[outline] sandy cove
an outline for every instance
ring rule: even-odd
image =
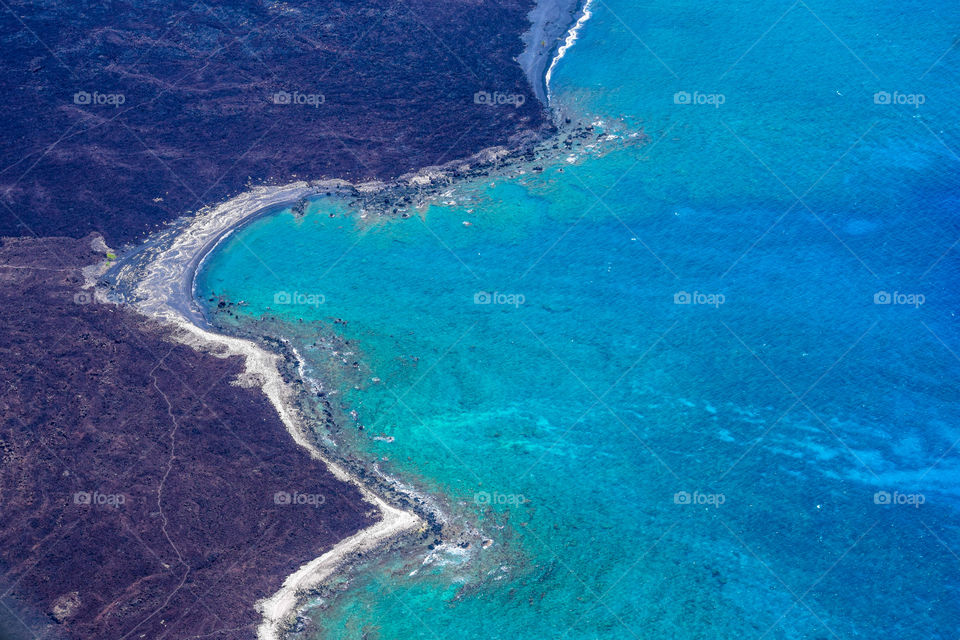
[[[294,441],[327,466],[337,479],[354,484],[365,499],[380,511],[381,519],[375,524],[338,543],[327,552],[303,565],[285,580],[279,591],[255,605],[264,617],[256,632],[259,640],[279,640],[285,625],[291,621],[304,601],[305,592],[325,580],[350,558],[376,548],[395,536],[417,529],[426,524],[418,515],[392,506],[371,491],[341,465],[324,456],[310,441],[305,423],[295,405],[295,390],[282,379],[279,367],[280,356],[269,352],[249,340],[217,334],[194,323],[198,316],[193,300],[194,275],[208,253],[233,231],[258,216],[296,202],[325,188],[335,188],[346,184],[338,181],[320,184],[296,183],[280,187],[258,187],[209,210],[200,212],[177,235],[168,248],[152,248],[150,258],[138,268],[135,307],[142,313],[173,329],[173,338],[194,348],[222,357],[243,356],[245,365],[240,384],[260,388],[273,405]]]

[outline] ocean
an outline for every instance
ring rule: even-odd
[[[227,329],[283,336],[295,347],[340,426],[321,435],[326,443],[431,496],[450,519],[450,539],[370,561],[344,574],[309,608],[303,638],[954,638],[960,614],[960,424],[958,304],[960,174],[958,4],[941,2],[649,2],[595,0],[574,41],[551,71],[551,109],[588,128],[588,138],[568,141],[565,126],[537,160],[452,184],[388,221],[337,197],[317,197],[302,211],[284,210],[253,221],[220,244],[197,275],[196,290],[211,322]],[[234,316],[217,312],[229,300]]]

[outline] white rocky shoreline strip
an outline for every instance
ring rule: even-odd
[[[329,186],[340,186],[345,183],[312,184],[299,182],[281,187],[258,187],[194,217],[177,235],[167,248],[157,250],[138,270],[134,305],[141,313],[173,329],[173,338],[192,347],[221,357],[242,356],[246,365],[240,383],[260,388],[273,405],[294,441],[316,459],[321,460],[336,478],[356,485],[365,500],[377,508],[382,516],[375,524],[339,542],[321,556],[308,562],[286,578],[277,593],[255,604],[263,617],[257,631],[258,640],[278,640],[303,604],[307,591],[318,586],[346,562],[357,555],[377,548],[390,539],[425,526],[424,519],[412,512],[396,508],[371,491],[343,466],[325,456],[311,441],[295,402],[296,392],[282,378],[279,366],[280,355],[269,352],[252,341],[219,334],[201,327],[190,320],[194,272],[207,254],[232,231],[253,218],[282,205],[294,203]]]

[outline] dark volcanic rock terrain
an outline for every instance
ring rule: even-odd
[[[92,302],[80,290],[80,267],[104,258],[84,239],[7,239],[0,248],[0,461],[0,625],[0,637],[49,638],[252,638],[258,618],[253,603],[279,589],[284,577],[343,538],[375,522],[375,513],[354,488],[341,482],[294,443],[261,391],[231,384],[242,367],[238,359],[219,359],[167,341],[162,332],[125,308]]]
[[[0,150],[0,237],[0,243],[0,638],[253,638],[258,617],[253,603],[277,590],[285,575],[375,519],[354,488],[337,481],[292,441],[261,391],[232,384],[242,365],[178,346],[130,309],[85,301],[80,268],[105,257],[90,248],[90,232],[100,232],[111,246],[134,245],[160,225],[257,184],[316,178],[389,179],[420,167],[443,163],[551,126],[516,60],[533,0],[366,0],[193,2],[189,0],[92,1],[14,0],[0,7],[0,87],[5,95]]]
[[[0,13],[0,88],[4,95],[4,119],[0,139],[0,235],[79,236],[99,230],[113,247],[139,238],[158,224],[240,192],[249,181],[285,183],[295,178],[339,177],[353,181],[394,177],[412,169],[465,157],[485,147],[506,142],[511,135],[544,126],[544,113],[515,58],[520,52],[532,0],[371,0],[194,2],[187,0],[24,2],[6,3]]]

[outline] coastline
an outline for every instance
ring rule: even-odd
[[[315,193],[324,187],[342,186],[341,181],[309,184],[301,182],[281,187],[260,187],[195,216],[167,248],[156,250],[141,270],[135,289],[138,299],[133,306],[143,314],[173,329],[173,338],[186,345],[222,357],[242,356],[246,367],[238,380],[242,385],[259,387],[270,401],[295,443],[307,450],[312,457],[324,463],[335,477],[356,486],[365,500],[380,511],[381,519],[373,525],[337,543],[321,556],[306,563],[286,579],[278,591],[255,605],[264,617],[257,631],[258,640],[277,640],[282,637],[282,632],[303,602],[303,592],[318,585],[353,556],[379,547],[390,539],[425,526],[425,521],[415,513],[392,506],[339,463],[324,455],[310,440],[303,420],[296,408],[294,389],[284,381],[279,367],[281,356],[266,350],[250,340],[223,335],[204,328],[193,322],[198,312],[191,303],[193,275],[207,254],[233,231],[251,220]],[[99,298],[107,295],[102,291],[98,291]]]
[[[298,207],[311,198],[332,195],[351,198],[372,217],[399,215],[389,210],[398,193],[415,196],[417,206],[436,202],[454,182],[482,175],[525,173],[514,164],[557,153],[549,144],[529,147],[493,147],[467,158],[405,174],[390,183],[372,182],[355,185],[343,180],[302,181],[280,186],[259,186],[182,221],[120,257],[116,264],[100,278],[94,294],[102,302],[125,302],[150,319],[173,329],[171,338],[197,350],[222,357],[243,356],[245,368],[237,383],[258,388],[267,396],[294,442],[327,467],[336,478],[356,485],[364,499],[380,511],[382,517],[375,524],[339,542],[286,577],[278,591],[254,604],[263,617],[257,633],[258,640],[281,640],[285,630],[302,609],[314,589],[363,554],[388,548],[388,543],[410,533],[437,531],[449,522],[434,498],[385,475],[375,463],[368,468],[340,458],[310,440],[309,418],[302,414],[298,400],[304,392],[301,384],[287,381],[297,365],[302,373],[303,360],[291,345],[260,346],[255,337],[220,334],[206,319],[195,299],[195,278],[208,256],[237,230],[259,218],[287,207]],[[579,127],[568,138],[584,145],[593,138],[592,129]]]
[[[926,2],[914,8],[838,6],[825,17],[850,46],[823,36],[824,23],[765,3],[697,7],[570,0],[526,0],[521,3],[420,3],[417,7],[246,3],[217,10],[137,5],[125,16],[84,10],[66,32],[64,5],[21,6],[7,38],[10,61],[13,152],[40,150],[9,171],[8,205],[20,237],[0,237],[5,402],[0,464],[0,640],[316,640],[470,638],[724,637],[752,633],[791,638],[860,637],[864,629],[902,640],[941,638],[960,620],[955,550],[960,551],[959,400],[949,380],[960,378],[955,288],[960,262],[949,233],[960,194],[950,150],[952,105],[949,8]],[[267,94],[271,72],[282,90],[325,91],[329,101],[303,107],[299,127],[273,123],[263,112],[299,113]],[[702,91],[729,91],[726,109],[699,109],[669,100],[670,76]],[[538,41],[527,12],[579,2],[561,35]],[[70,104],[70,88],[124,91],[130,112]],[[804,197],[813,217],[781,215],[791,194],[769,168],[796,184],[819,179]],[[711,86],[718,56],[760,32],[768,35]],[[891,94],[925,104],[875,104],[861,51]],[[527,33],[539,70],[529,83],[517,61]],[[35,144],[77,122],[64,147]],[[87,86],[51,82],[73,70]],[[219,47],[210,67],[198,52]]]
[[[380,518],[376,523],[335,544],[322,555],[307,562],[284,580],[279,590],[254,604],[263,619],[257,628],[257,640],[282,640],[284,632],[304,605],[309,593],[357,556],[385,547],[386,543],[412,531],[428,529],[430,522],[413,511],[395,507],[369,488],[360,477],[324,453],[310,440],[304,417],[297,408],[297,390],[284,380],[281,367],[283,356],[263,348],[252,340],[218,333],[210,326],[195,300],[195,278],[208,256],[236,231],[260,217],[329,192],[359,196],[378,193],[391,186],[428,190],[497,164],[522,151],[530,139],[511,140],[509,146],[487,148],[470,157],[404,174],[389,185],[380,182],[352,184],[344,180],[300,181],[281,186],[258,186],[187,219],[185,223],[162,232],[121,258],[106,280],[114,285],[128,285],[132,306],[145,316],[173,329],[172,338],[192,348],[222,357],[242,356],[245,368],[237,383],[260,388],[270,401],[294,442],[324,464],[337,479],[356,485],[364,500],[379,510]],[[538,98],[549,111],[549,80],[554,67],[576,40],[578,30],[590,16],[588,0],[577,13],[582,0],[540,0],[528,15],[532,28],[523,35],[526,48],[517,59]],[[95,295],[104,302],[113,302],[118,298],[97,286]],[[409,496],[420,502],[414,490]]]
[[[547,98],[548,105],[551,98],[550,81],[553,72],[556,66],[578,39],[579,33],[584,24],[589,20],[592,14],[590,10],[593,0],[585,0],[576,21],[569,29],[563,43],[559,48],[544,76],[544,82]]]
[[[181,173],[194,186],[179,190],[173,181],[184,182],[171,172],[155,172],[150,162],[111,163],[109,151],[118,147],[108,137],[80,142],[37,170],[38,188],[21,192],[40,194],[45,214],[35,219],[53,221],[38,229],[41,235],[60,233],[67,235],[91,226],[99,233],[92,250],[110,257],[82,268],[83,293],[61,309],[63,318],[73,315],[73,305],[96,301],[105,306],[79,307],[95,326],[99,319],[123,315],[137,329],[155,336],[161,350],[177,347],[170,361],[182,355],[185,370],[202,376],[204,371],[231,370],[229,377],[210,376],[222,398],[235,398],[229,392],[236,391],[243,402],[234,401],[230,406],[236,413],[210,411],[210,415],[232,416],[224,423],[249,429],[244,435],[262,435],[288,455],[278,456],[308,479],[311,474],[338,488],[326,495],[357,509],[364,521],[351,524],[344,518],[343,529],[333,529],[332,519],[303,517],[300,522],[330,526],[329,536],[303,535],[309,525],[290,530],[300,531],[299,540],[275,544],[269,551],[282,551],[270,572],[246,574],[241,590],[224,590],[231,596],[217,598],[219,604],[232,612],[243,611],[248,634],[255,631],[258,638],[280,638],[288,631],[292,614],[302,614],[305,597],[336,572],[345,571],[364,553],[363,561],[390,553],[402,545],[405,555],[421,539],[434,532],[443,538],[450,528],[443,521],[445,496],[424,495],[386,475],[375,462],[359,461],[342,454],[321,435],[320,426],[302,400],[309,392],[309,379],[295,372],[298,355],[290,343],[254,333],[222,331],[207,321],[206,304],[194,297],[195,276],[210,255],[233,233],[258,218],[292,205],[299,214],[305,199],[331,191],[362,207],[372,204],[378,212],[369,219],[389,214],[390,204],[384,201],[400,192],[412,196],[423,211],[442,189],[460,179],[516,159],[526,142],[543,139],[555,131],[540,105],[531,104],[502,118],[502,112],[477,105],[468,105],[479,117],[464,119],[462,97],[444,91],[451,86],[473,87],[465,72],[472,66],[439,53],[438,63],[424,68],[435,73],[419,76],[417,66],[397,65],[392,60],[397,45],[406,50],[428,49],[438,34],[410,28],[417,16],[390,21],[397,24],[367,55],[360,70],[379,73],[348,73],[323,87],[335,96],[353,90],[361,76],[370,80],[356,94],[370,99],[337,105],[320,115],[267,105],[260,110],[262,83],[241,83],[242,90],[256,99],[238,101],[234,91],[202,93],[211,88],[218,89],[232,73],[231,60],[224,63],[196,83],[204,100],[196,105],[192,90],[184,89],[184,99],[171,102],[152,113],[142,111],[137,131],[189,164]],[[531,26],[524,14],[538,1],[490,9],[499,19],[482,19],[470,8],[473,23],[460,20],[461,8],[437,5],[441,17],[435,29],[447,39],[466,30],[471,38],[497,45],[476,50],[498,73],[487,74],[492,88],[523,87],[522,71],[511,64],[522,45],[515,39]],[[252,56],[284,63],[284,79],[313,78],[318,56],[341,56],[351,52],[356,19],[324,24],[325,47],[313,49],[317,56],[288,63],[287,37],[298,26],[308,35],[315,33],[317,24],[306,18],[325,20],[323,12],[286,12],[272,32],[265,33]],[[206,551],[211,558],[219,557],[209,546],[228,541],[231,549],[246,547],[245,524],[259,521],[238,509],[232,509],[233,520],[220,519],[216,510],[204,509],[216,523],[231,522],[233,536],[211,536],[193,548],[200,554]],[[138,74],[127,86],[129,96],[139,95],[175,68],[162,61],[181,59],[180,52],[174,44],[155,56],[157,76]],[[106,609],[111,614],[123,611],[126,621],[148,601],[141,593],[152,595],[159,589],[132,580],[128,606]],[[191,430],[198,435],[196,449],[232,462],[246,460],[228,455],[234,448],[205,446],[221,433],[214,429]],[[163,379],[152,383],[174,425],[178,447],[184,432],[173,413],[186,405],[174,394],[167,398]],[[275,185],[298,179],[297,175],[310,177],[341,176],[357,182],[377,177],[390,184],[370,183],[357,185],[341,180],[297,182],[280,186],[251,187],[260,180]],[[267,173],[260,154],[235,154],[247,137],[281,154],[274,154]],[[62,68],[30,64],[37,95],[53,95],[41,89],[53,85],[48,70]],[[345,148],[298,134],[316,132],[319,117],[320,128],[344,132]],[[140,379],[126,366],[111,382],[117,389],[141,391]],[[196,28],[186,24],[196,17],[188,11],[184,31],[210,44],[210,26],[198,16]],[[75,343],[72,353],[92,353],[87,332],[67,333],[63,344]],[[426,125],[403,115],[420,111],[417,101],[427,95],[435,117]],[[106,578],[79,586],[85,604],[107,592],[99,588]],[[129,15],[127,20],[131,34],[151,26],[152,16]],[[415,169],[418,173],[395,176],[436,156],[438,165],[449,156],[457,159],[441,166]],[[50,109],[48,113],[83,119],[84,108]],[[181,624],[201,630],[207,617],[183,615]],[[448,132],[465,122],[471,126],[450,146]],[[97,555],[77,546],[69,558],[72,563]],[[153,364],[153,358],[138,357],[145,349],[141,340],[137,351],[130,354],[130,362]],[[196,193],[208,193],[213,205],[197,212]],[[312,457],[303,459],[282,433],[283,428]],[[359,499],[350,487],[335,483],[321,467],[320,463],[338,479],[353,483],[361,495]],[[123,431],[123,421],[116,420],[117,433],[143,435],[135,423]],[[101,373],[96,367],[74,367],[94,382]],[[51,41],[52,49],[73,51],[72,37],[64,43]],[[291,129],[300,150],[307,153],[288,153]],[[174,435],[170,435],[170,456],[166,470],[168,475],[174,458]],[[166,611],[180,613],[178,602],[163,601]],[[59,131],[60,127],[29,126],[31,132]],[[392,101],[397,86],[408,87],[402,100]],[[172,485],[163,474],[164,506]],[[547,55],[531,87],[541,84]],[[207,557],[190,564],[190,568],[210,567]],[[81,21],[78,33],[97,24],[93,19]],[[368,125],[387,124],[390,136],[377,135],[378,126]],[[399,71],[395,82],[382,83],[392,69]],[[125,74],[124,66],[108,65],[108,72]],[[234,107],[243,102],[244,118],[237,120]],[[147,413],[139,402],[127,402],[124,406]],[[376,27],[379,19],[376,15],[359,15]],[[232,466],[223,463],[208,467],[223,473]],[[164,126],[181,116],[186,127]],[[87,433],[113,433],[95,424]],[[269,432],[256,429],[264,417],[270,426]],[[134,180],[117,180],[117,176],[133,171]],[[170,622],[170,614],[156,617],[160,625]],[[220,529],[196,527],[199,535]],[[116,322],[103,320],[104,334]],[[264,518],[273,527],[285,519]],[[121,570],[115,583],[122,586],[125,575]],[[416,141],[397,147],[398,138]],[[83,198],[76,198],[77,185],[85,191]],[[88,619],[85,610],[72,621]],[[162,420],[148,421],[153,426],[163,427]],[[262,401],[261,392],[267,396],[273,408]],[[158,418],[166,418],[160,401]],[[256,552],[259,562],[269,554]],[[207,610],[210,617],[218,617],[218,611]],[[200,360],[204,366],[185,366]],[[88,536],[92,540],[104,541],[102,536]],[[255,22],[260,16],[252,14],[247,19]],[[163,516],[158,489],[157,504]],[[198,387],[182,385],[188,392]],[[39,178],[53,178],[47,185]],[[116,338],[111,344],[127,344]],[[276,158],[294,158],[284,163]],[[86,520],[80,527],[88,532]],[[253,468],[239,464],[244,471]],[[193,477],[183,473],[186,482]],[[470,165],[482,167],[474,172]],[[216,358],[231,358],[217,363]],[[446,102],[434,96],[446,96]],[[415,216],[414,206],[407,208]]]
[[[356,485],[364,500],[381,512],[380,521],[338,542],[320,556],[304,563],[284,580],[278,591],[254,604],[263,617],[257,631],[257,640],[280,640],[308,598],[308,591],[320,587],[323,582],[364,553],[386,548],[387,543],[409,533],[435,530],[448,520],[432,498],[385,475],[374,463],[363,478],[348,460],[338,461],[310,441],[307,419],[299,409],[298,396],[303,390],[284,380],[284,365],[295,362],[302,371],[303,361],[295,349],[283,347],[278,351],[261,346],[250,338],[221,334],[207,321],[194,297],[195,277],[209,255],[232,234],[257,219],[287,207],[296,207],[310,198],[328,195],[349,196],[368,203],[376,209],[384,192],[398,190],[417,194],[424,202],[435,200],[450,183],[462,177],[487,173],[524,150],[523,141],[511,149],[493,146],[470,157],[404,174],[391,183],[373,182],[354,184],[338,179],[300,181],[280,186],[259,186],[182,220],[123,255],[101,278],[93,290],[95,299],[104,303],[127,303],[144,316],[172,329],[171,339],[202,352],[225,358],[241,355],[245,369],[235,383],[260,389],[268,398],[294,442],[324,464],[337,479]],[[395,507],[382,496],[388,496],[408,509]]]
[[[583,9],[579,8],[583,0],[538,0],[535,7],[527,14],[532,26],[521,37],[525,47],[523,52],[516,58],[537,98],[546,108],[550,107],[549,85],[550,73],[555,65],[572,43],[570,36],[571,32],[580,25],[590,0],[583,2]],[[562,43],[565,33],[567,37]],[[573,39],[577,38],[574,32]]]

